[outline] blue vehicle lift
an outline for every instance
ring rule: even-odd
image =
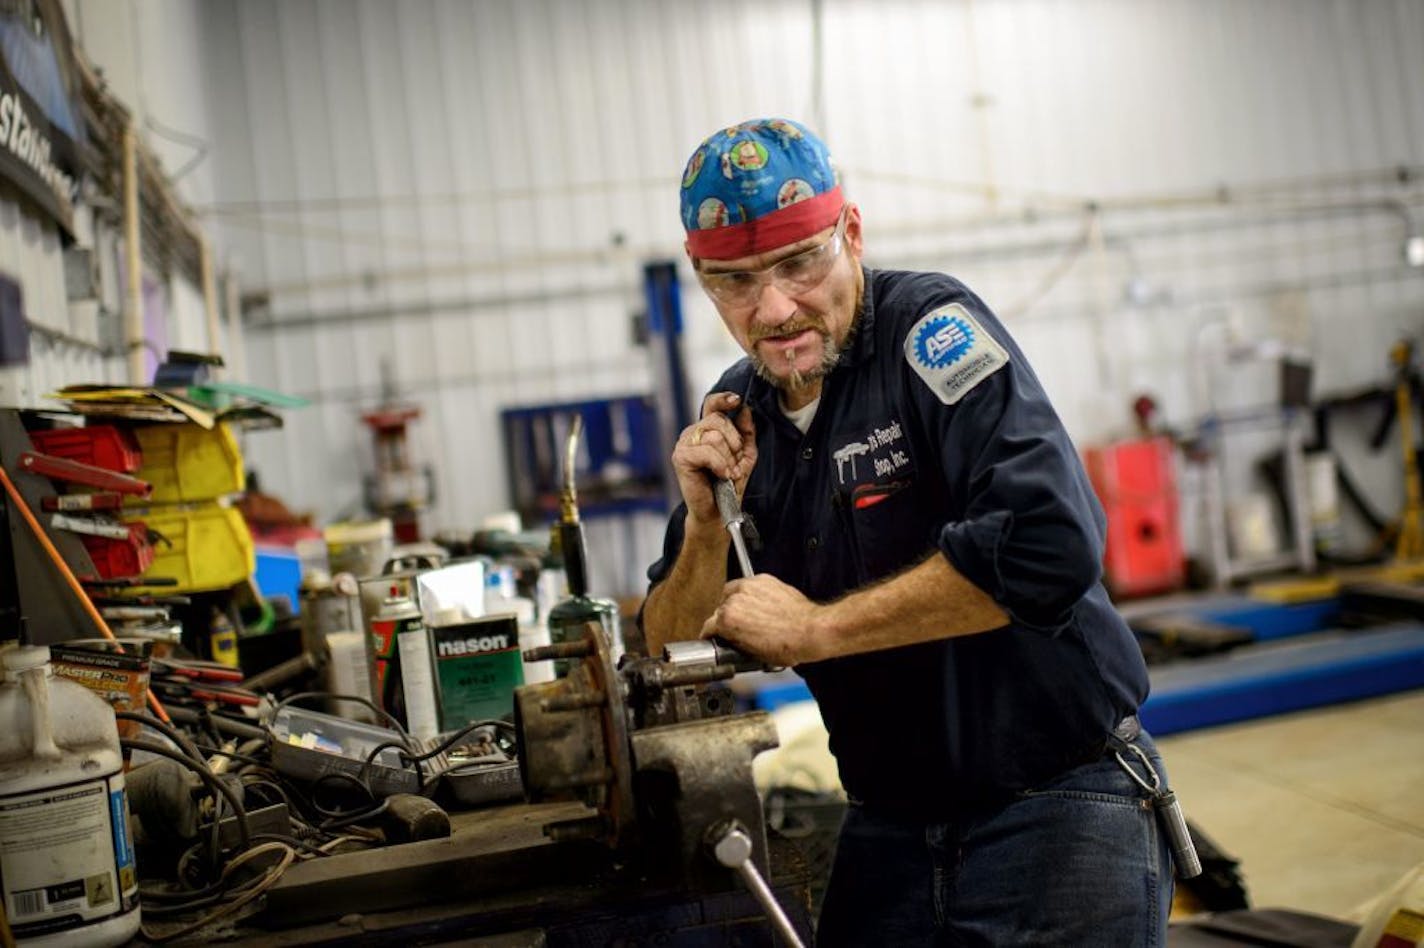
[[[1151,693],[1140,713],[1145,726],[1157,736],[1424,687],[1424,623],[1411,620],[1352,630],[1338,629],[1343,609],[1339,597],[1284,605],[1240,597],[1217,597],[1171,610],[1172,615],[1247,631],[1252,642],[1224,653],[1150,666]],[[779,677],[755,692],[754,704],[768,710],[811,697],[803,681]]]

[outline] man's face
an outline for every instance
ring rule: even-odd
[[[818,382],[834,365],[853,330],[860,300],[862,238],[858,208],[847,204],[839,225],[787,246],[756,255],[732,260],[694,260],[694,265],[726,326],[765,381],[790,392]],[[816,266],[818,255],[834,254],[828,273],[812,286],[799,286],[794,277],[803,268]],[[715,292],[712,281],[727,282],[729,273],[737,292]]]

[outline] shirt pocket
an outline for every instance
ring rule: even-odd
[[[931,516],[917,501],[918,492],[910,479],[905,478],[883,483],[858,484],[849,494],[846,505],[859,565],[866,581],[872,581],[893,573],[922,558],[930,542]]]

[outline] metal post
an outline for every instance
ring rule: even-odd
[[[124,345],[128,370],[128,382],[133,385],[143,385],[148,383],[144,354],[145,336],[144,324],[140,222],[139,179],[137,163],[137,134],[131,121],[124,130],[122,145],[123,189],[123,212],[127,289],[124,313]]]
[[[677,436],[699,413],[699,406],[694,406],[689,397],[681,344],[683,321],[676,262],[670,260],[649,262],[644,268],[644,284],[649,329],[654,349],[654,382],[657,393],[666,397],[658,399],[659,432],[662,438],[664,462],[664,479],[670,504],[674,505],[680,500],[670,466],[671,450]]]

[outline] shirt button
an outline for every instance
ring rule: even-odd
[[[813,456],[813,449],[810,447],[804,447],[801,452],[801,459],[807,461],[811,460]]]
[[[806,546],[808,551],[813,552],[817,550],[819,546],[819,541],[817,537],[813,536],[806,541]]]

